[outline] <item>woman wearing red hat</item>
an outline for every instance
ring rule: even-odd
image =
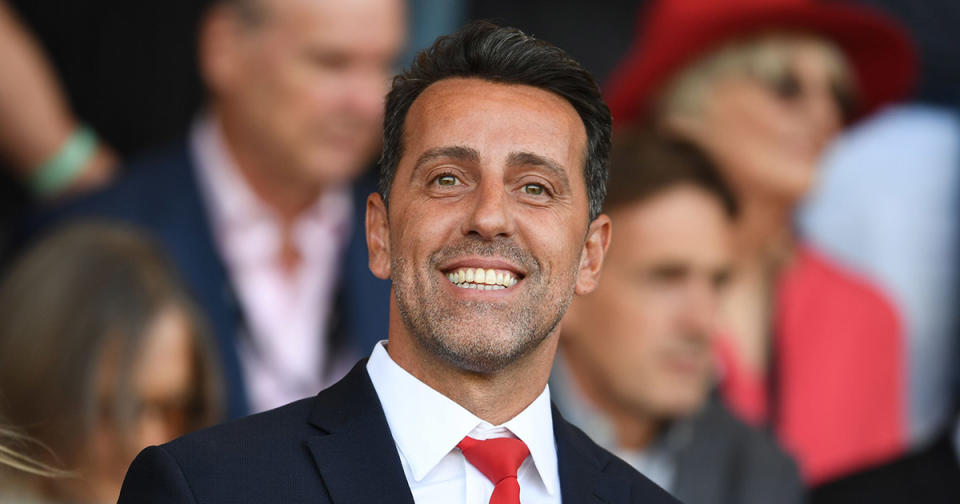
[[[861,8],[801,0],[656,0],[646,12],[639,38],[613,78],[606,95],[620,134],[628,134],[632,126],[653,127],[691,139],[712,156],[740,200],[742,212],[738,226],[739,272],[729,291],[728,331],[719,339],[724,380],[722,387],[729,402],[745,419],[773,424],[785,446],[797,457],[809,483],[817,484],[901,453],[906,437],[901,330],[895,312],[876,289],[833,264],[801,241],[792,232],[792,212],[814,183],[818,161],[828,143],[846,124],[907,93],[914,76],[915,62],[911,46],[897,27],[885,19]]]

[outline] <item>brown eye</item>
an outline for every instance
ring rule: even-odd
[[[545,189],[541,184],[536,184],[530,183],[532,184],[525,184],[522,189],[524,193],[529,195],[538,196],[545,194]]]
[[[437,176],[436,181],[437,185],[444,186],[452,186],[456,185],[457,181],[456,177],[452,175],[442,175],[438,177]]]

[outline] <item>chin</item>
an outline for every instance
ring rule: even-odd
[[[669,401],[660,405],[655,410],[658,416],[665,419],[676,420],[686,418],[696,414],[704,405],[704,400],[697,400],[695,401]]]
[[[312,157],[305,165],[303,174],[305,179],[317,184],[326,185],[344,183],[348,183],[361,174],[366,166],[364,159],[357,156],[343,156],[329,155]]]
[[[665,418],[674,419],[683,418],[695,414],[705,405],[707,398],[707,392],[701,389],[693,390],[682,390],[677,393],[677,387],[668,387],[661,387],[661,390],[674,392],[668,394],[664,394],[652,401],[655,407],[650,409],[656,412],[658,416]]]

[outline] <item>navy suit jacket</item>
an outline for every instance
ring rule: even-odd
[[[147,231],[165,248],[187,286],[205,314],[214,334],[219,352],[227,395],[227,415],[233,419],[250,413],[237,347],[237,340],[244,318],[226,269],[215,244],[206,204],[198,182],[196,170],[185,141],[173,147],[145,157],[126,166],[122,177],[105,189],[83,198],[38,219],[31,227],[47,227],[51,224],[74,218],[97,217],[123,221]],[[376,187],[376,173],[368,173],[354,184],[354,208],[351,235],[346,249],[332,325],[331,339],[345,352],[352,346],[358,356],[367,355],[375,342],[386,337],[388,324],[389,282],[378,279],[369,272],[364,229],[366,198]]]
[[[169,443],[142,450],[127,472],[119,500],[120,504],[305,503],[322,504],[413,503],[394,440],[363,360],[341,381],[317,395],[277,409],[187,435]],[[618,458],[594,444],[585,434],[565,421],[554,408],[553,416],[563,503],[676,503],[676,500]]]

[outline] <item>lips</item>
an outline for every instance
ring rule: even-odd
[[[449,262],[440,269],[449,281],[458,288],[484,290],[501,290],[509,288],[517,284],[525,275],[520,269],[510,262],[498,258],[482,257],[463,257]]]

